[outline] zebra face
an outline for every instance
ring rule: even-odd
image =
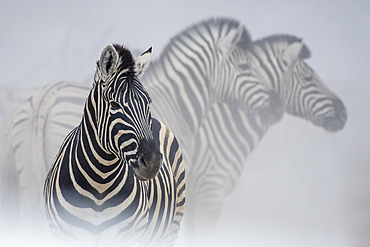
[[[219,77],[223,82],[216,83],[216,85],[226,85],[216,90],[216,95],[219,90],[221,95],[228,98],[221,100],[225,101],[242,109],[250,114],[257,116],[265,125],[269,126],[281,120],[284,112],[283,105],[277,93],[265,84],[268,83],[261,83],[264,79],[260,72],[260,71],[254,60],[252,59],[251,54],[247,49],[248,45],[243,42],[243,35],[239,34],[240,39],[234,40],[235,44],[230,50],[229,54],[223,55],[225,58],[221,64],[220,75]]]
[[[258,67],[254,64],[254,60],[249,59],[250,55],[245,49],[239,49],[237,51],[242,58],[235,61],[235,68],[234,73],[235,79],[233,80],[235,84],[232,88],[234,88],[236,97],[237,100],[242,103],[242,108],[247,112],[259,117],[262,123],[269,126],[280,121],[283,116],[284,112],[283,104],[277,93],[266,85],[268,83],[263,83],[264,79],[260,74]]]
[[[303,117],[318,126],[323,127],[326,131],[335,132],[343,129],[347,119],[347,115],[345,107],[342,101],[332,92],[328,89],[313,69],[305,63],[303,59],[298,58],[297,60],[290,65],[292,67],[287,70],[291,72],[286,75],[286,80],[290,88],[291,95],[289,96],[290,100],[287,105],[287,112],[293,115]]]
[[[259,81],[267,87],[275,92],[271,98],[276,98],[284,112],[303,118],[310,121],[314,124],[320,126],[329,131],[334,132],[340,130],[344,127],[347,117],[346,110],[341,100],[332,92],[327,88],[318,76],[303,60],[310,57],[310,52],[307,46],[303,43],[301,39],[291,35],[273,35],[254,42],[250,50],[252,58],[257,68],[255,74],[259,76]]]
[[[151,126],[152,122],[150,110],[150,106],[151,100],[148,93],[137,77],[140,77],[150,61],[151,52],[151,48],[140,56],[134,62],[129,51],[119,46],[108,46],[104,51],[98,64],[97,77],[101,79],[96,85],[101,93],[100,99],[100,103],[97,108],[100,112],[98,119],[98,133],[101,144],[105,149],[119,157],[123,162],[131,167],[136,177],[141,180],[147,180],[155,177],[160,168],[162,161],[162,156],[157,145],[154,143]]]

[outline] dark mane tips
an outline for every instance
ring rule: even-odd
[[[219,31],[225,28],[230,29],[236,29],[240,26],[240,22],[234,19],[225,17],[219,17],[217,18],[210,18],[196,23],[184,29],[183,31],[171,38],[170,42],[165,46],[164,50],[161,55],[161,57],[167,56],[168,51],[170,51],[176,41],[181,41],[183,37],[191,37],[195,33],[199,34],[203,27],[208,32],[202,32],[201,35],[205,37],[213,35],[210,31],[215,29]],[[253,43],[248,31],[244,28],[241,41],[238,44],[240,47],[245,48]]]
[[[250,35],[248,31],[244,25],[243,33],[241,38],[238,44],[239,47],[243,49],[247,49],[248,47],[252,42],[251,36]],[[230,18],[219,18],[214,21],[219,22],[221,23],[218,25],[221,25],[227,24],[231,27],[235,29],[239,27],[242,24],[238,21]]]
[[[126,48],[121,45],[117,44],[113,44],[113,46],[116,50],[120,58],[121,62],[121,63],[117,69],[117,71],[121,71],[125,69],[129,69],[128,73],[135,73],[134,70],[134,63],[135,65],[134,59],[130,51]]]
[[[280,43],[285,43],[288,45],[289,45],[296,42],[300,42],[303,40],[302,39],[292,35],[285,34],[281,35],[271,35],[261,39],[254,42],[253,41],[253,46],[256,45],[264,47],[266,44],[267,43],[271,45],[275,43],[277,44]],[[306,59],[310,58],[311,54],[310,50],[309,49],[306,45],[307,44],[303,44],[303,46],[299,56],[302,59]]]
[[[241,24],[240,22],[234,19],[227,17],[220,17],[218,18],[211,18],[200,23],[199,25],[203,25],[214,26],[220,28],[226,25],[230,28],[228,29],[237,29]],[[249,33],[245,27],[244,28],[242,38],[243,39],[241,39],[244,44],[248,44],[252,42],[252,40]]]
[[[188,30],[191,30],[198,27],[205,26],[208,28],[216,28],[220,29],[226,26],[229,29],[237,29],[241,24],[240,22],[234,19],[227,17],[220,17],[216,18],[210,18],[201,22],[190,27]],[[246,28],[244,27],[243,33],[241,39],[241,41],[237,44],[242,48],[246,48],[248,45],[252,43],[252,40]]]

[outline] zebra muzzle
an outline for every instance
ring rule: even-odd
[[[330,132],[336,132],[344,128],[345,125],[347,120],[347,112],[345,107],[343,103],[340,99],[336,98],[333,101],[332,105],[335,111],[335,112],[334,116],[330,116],[323,118],[323,124],[324,129]]]
[[[140,143],[138,157],[137,161],[137,165],[134,169],[135,174],[138,179],[146,181],[155,177],[161,167],[162,161],[162,155],[159,151],[154,142],[154,141],[149,142],[147,141],[143,141]]]

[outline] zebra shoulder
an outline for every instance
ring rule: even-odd
[[[175,195],[176,195],[175,202],[174,217],[168,230],[163,239],[166,239],[166,241],[174,243],[177,237],[184,212],[185,208],[186,194],[185,167],[181,151],[179,144],[175,136],[171,130],[167,126],[156,119],[152,117],[152,128],[153,136],[155,143],[159,146],[161,154],[163,155],[163,165],[169,167],[172,171],[175,190],[176,190]]]
[[[177,177],[178,173],[184,173],[183,160],[181,150],[178,142],[173,132],[164,124],[158,120],[152,117],[152,125],[153,137],[156,145],[160,147],[160,151],[162,154],[164,160],[168,160],[169,165],[171,166],[174,173],[175,177]]]

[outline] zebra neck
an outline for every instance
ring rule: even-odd
[[[151,108],[153,116],[161,120],[161,122],[168,125],[181,142],[182,137],[193,136],[193,133],[197,131],[200,125],[200,121],[203,117],[206,110],[207,101],[208,97],[204,91],[199,89],[197,80],[194,78],[190,81],[186,78],[177,74],[172,67],[166,68],[162,58],[161,60],[153,63],[144,76],[142,80],[153,101]],[[197,88],[196,90],[198,95],[195,95],[193,88]]]
[[[94,128],[92,127],[86,119],[83,119],[79,131],[77,140],[79,149],[82,153],[81,154],[90,159],[89,165],[100,166],[110,166],[115,165],[121,160],[117,156],[111,153],[106,151],[101,145]]]
[[[114,154],[110,152],[103,147],[99,138],[98,133],[97,119],[95,115],[96,108],[92,102],[90,96],[87,100],[85,105],[83,117],[81,123],[79,127],[78,139],[77,139],[83,155],[90,158],[92,162],[88,162],[91,167],[91,165],[100,166],[110,166],[115,165],[120,162],[120,159]]]
[[[196,71],[203,76],[194,75],[195,67],[199,70],[199,65],[190,63],[185,65],[176,57],[172,54],[168,54],[153,63],[144,76],[142,80],[146,87],[153,101],[152,108],[154,114],[166,124],[166,120],[169,123],[177,122],[176,125],[170,126],[172,131],[176,132],[176,128],[180,128],[183,133],[193,133],[198,130],[200,122],[207,108],[209,97],[209,89],[206,85],[204,75],[208,73],[201,71]],[[169,106],[164,109],[156,106],[165,106]],[[172,65],[168,65],[171,61]]]
[[[285,66],[282,62],[278,60],[274,53],[256,45],[251,53],[251,57],[255,66],[258,70],[257,74],[263,78],[260,82],[265,84],[266,88],[270,89],[277,93],[281,97],[284,90],[284,85],[283,80],[285,68],[283,67]]]

